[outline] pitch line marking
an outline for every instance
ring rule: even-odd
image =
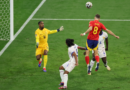
[[[45,2],[47,0],[42,0],[41,2],[33,12],[29,17],[20,28],[14,36],[14,40],[15,40],[15,39],[21,32],[29,22],[40,8]],[[0,57],[4,52],[9,46],[13,41],[13,40],[10,40],[4,47],[0,52]]]
[[[58,19],[46,18],[33,18],[30,20],[55,20],[56,21],[61,20],[65,21],[63,20],[68,21],[66,20],[71,21],[90,21],[95,19]],[[130,21],[130,19],[100,19],[100,21]]]

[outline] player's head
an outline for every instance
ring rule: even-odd
[[[41,21],[39,21],[38,24],[40,29],[43,29],[44,27],[44,23]]]
[[[68,47],[70,47],[74,45],[74,39],[66,39],[66,43]]]
[[[96,20],[100,20],[100,15],[98,14],[96,14],[95,17]]]

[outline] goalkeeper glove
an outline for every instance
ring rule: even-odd
[[[64,27],[62,26],[58,29],[57,30],[58,32],[61,31],[65,30],[64,29]]]
[[[39,44],[40,43],[36,43],[36,48],[38,48]]]

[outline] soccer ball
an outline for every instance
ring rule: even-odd
[[[87,8],[91,8],[92,7],[92,3],[91,2],[87,2],[86,5]]]

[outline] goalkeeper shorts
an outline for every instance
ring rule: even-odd
[[[36,49],[35,55],[38,56],[36,55],[41,55],[42,56],[43,55],[45,50],[49,51],[49,46],[47,45],[43,47],[40,47],[36,48]]]

